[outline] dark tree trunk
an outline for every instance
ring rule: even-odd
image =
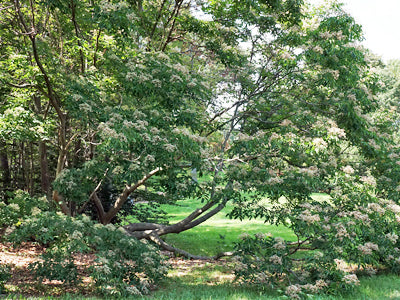
[[[6,192],[11,190],[11,176],[8,158],[7,149],[7,144],[2,141],[0,141],[0,158],[1,178],[2,190],[5,192],[4,195],[6,203],[8,197]]]
[[[39,144],[40,165],[41,177],[41,189],[43,193],[45,193],[49,198],[50,196],[50,179],[48,166],[47,151],[47,146],[45,142],[41,141]]]

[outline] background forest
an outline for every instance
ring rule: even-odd
[[[17,246],[27,242],[46,247],[41,260],[30,264],[29,268],[39,280],[58,280],[75,285],[80,279],[76,254],[95,254],[95,261],[86,270],[99,294],[120,296],[148,294],[169,271],[161,249],[182,257],[200,259],[206,258],[179,246],[171,236],[197,227],[222,211],[231,219],[242,220],[251,227],[259,221],[284,227],[291,237],[266,234],[267,230],[255,235],[246,234],[246,226],[232,249],[222,249],[213,259],[229,256],[238,282],[272,288],[291,298],[301,298],[311,294],[351,291],[360,282],[356,274],[373,274],[380,270],[396,274],[400,269],[400,205],[400,165],[398,141],[398,108],[400,63],[394,60],[386,65],[359,44],[363,37],[361,28],[337,1],[329,1],[317,8],[301,0],[152,0],[66,0],[1,0],[0,5],[0,228],[2,242]],[[178,219],[171,215],[172,207],[179,207],[189,200],[192,209]],[[0,266],[0,292],[4,291],[10,268],[4,264]]]

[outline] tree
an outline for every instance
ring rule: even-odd
[[[188,230],[202,223],[223,209],[230,200],[235,206],[229,216],[239,219],[261,217],[267,222],[287,225],[298,237],[298,243],[290,243],[267,236],[245,237],[235,248],[241,268],[236,273],[240,279],[263,282],[276,280],[296,284],[288,287],[287,294],[295,297],[310,290],[336,289],[357,283],[357,278],[338,269],[335,260],[341,259],[365,268],[381,264],[395,271],[399,269],[398,249],[399,191],[399,150],[396,145],[397,133],[393,128],[396,112],[391,108],[396,90],[396,79],[379,75],[374,68],[378,63],[356,43],[362,38],[361,29],[335,0],[316,8],[299,0],[147,1],[14,1],[2,1],[0,81],[7,87],[1,90],[2,103],[0,137],[3,182],[11,178],[33,193],[40,188],[47,193],[52,180],[52,203],[69,217],[86,213],[104,224],[116,223],[124,211],[139,220],[123,227],[130,236],[151,240],[163,248],[191,257],[196,257],[163,242],[162,235]],[[199,207],[176,224],[167,224],[159,204],[175,202],[188,196],[199,198]],[[293,260],[293,254],[302,249],[319,250],[321,254],[302,260]],[[328,201],[313,201],[311,194],[322,191],[329,194]],[[392,87],[386,90],[378,83],[381,77]],[[201,8],[204,18],[193,12]],[[23,150],[21,155],[12,150],[17,147]],[[194,171],[203,177],[197,181]]]
[[[285,211],[310,200],[310,193],[334,189],[332,174],[346,166],[355,153],[367,159],[377,157],[374,141],[376,135],[368,130],[369,123],[362,115],[375,109],[372,95],[376,87],[363,53],[354,43],[362,37],[361,28],[334,2],[329,6],[315,10],[299,1],[205,1],[198,4],[213,21],[202,20],[192,14],[194,3],[187,1],[48,1],[3,1],[1,22],[2,50],[1,80],[8,86],[9,109],[25,110],[27,117],[16,118],[24,130],[38,126],[31,139],[40,152],[41,186],[47,191],[49,178],[54,178],[52,198],[65,214],[72,216],[93,210],[97,219],[104,224],[112,222],[123,208],[134,214],[144,197],[158,214],[156,202],[173,202],[192,194],[204,202],[199,208],[176,224],[161,224],[144,219],[139,223],[130,224],[124,227],[131,235],[152,240],[165,248],[187,254],[166,244],[160,237],[169,233],[177,233],[197,226],[220,211],[230,200],[238,205],[230,215],[237,218],[262,216],[273,222],[285,222]],[[189,173],[193,168],[211,179],[197,183]],[[257,202],[266,196],[276,205],[275,209],[266,209]],[[7,130],[14,127],[5,110],[1,120]],[[57,161],[48,159],[48,152],[58,153]],[[10,145],[10,137],[3,135],[2,140]],[[278,203],[283,195],[287,200],[284,205]]]

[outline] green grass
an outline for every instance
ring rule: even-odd
[[[171,234],[164,238],[167,242],[192,254],[199,255],[206,255],[211,256],[223,251],[232,251],[234,242],[238,240],[238,236],[243,233],[255,234],[261,232],[266,233],[270,232],[275,236],[279,236],[285,239],[293,241],[296,240],[296,236],[287,228],[283,226],[278,226],[265,224],[262,219],[240,221],[227,218],[226,215],[230,211],[232,207],[228,205],[227,207],[213,217],[202,224],[190,230],[177,234]],[[191,213],[196,207],[200,207],[201,203],[190,198],[189,200],[181,201],[178,206],[170,205],[164,205],[163,209],[171,216],[170,223],[178,222]]]
[[[261,290],[253,287],[241,286],[226,282],[216,285],[214,285],[209,281],[213,279],[213,274],[223,271],[206,264],[204,267],[192,270],[191,274],[179,277],[172,273],[170,278],[166,280],[158,290],[154,291],[151,295],[143,297],[130,297],[129,299],[158,300],[246,300],[269,299],[274,300],[283,299],[277,291],[269,290]],[[361,284],[353,293],[346,295],[338,295],[334,296],[326,295],[318,295],[310,297],[309,299],[322,300],[373,300],[400,299],[400,277],[392,275],[383,275],[370,278],[361,279]],[[24,297],[15,295],[11,295],[3,299],[54,299],[67,300],[76,299],[95,300],[102,298],[68,295],[57,297]]]
[[[281,295],[276,291],[272,290],[263,290],[252,287],[235,285],[231,283],[224,283],[217,285],[212,285],[202,282],[192,281],[192,275],[187,278],[173,279],[169,285],[159,289],[150,296],[144,297],[141,299],[157,299],[174,300],[197,299],[201,300],[212,299],[255,299],[283,299]],[[400,278],[396,276],[383,275],[365,279],[361,279],[361,284],[353,293],[341,295],[318,295],[312,296],[308,299],[329,300],[356,300],[379,299],[400,299]]]

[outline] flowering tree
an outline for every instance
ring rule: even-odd
[[[320,281],[325,273],[312,268],[319,264],[335,269],[335,259],[341,258],[365,266],[381,262],[384,255],[388,265],[397,268],[397,223],[391,223],[398,218],[397,150],[392,144],[388,107],[376,105],[374,95],[380,88],[368,58],[356,43],[362,36],[361,29],[337,2],[315,9],[299,0],[273,1],[169,1],[21,1],[2,1],[1,46],[0,80],[8,87],[0,91],[7,103],[1,111],[0,137],[2,161],[7,161],[12,143],[28,140],[39,150],[39,155],[31,153],[32,161],[40,162],[42,190],[49,192],[49,181],[53,181],[52,200],[67,216],[90,213],[103,224],[114,222],[123,209],[137,216],[141,222],[125,225],[125,230],[130,235],[151,240],[165,248],[189,256],[193,256],[164,242],[161,235],[181,232],[195,227],[221,211],[229,201],[235,203],[231,218],[263,217],[268,222],[287,225],[298,235],[299,241],[295,246],[271,238],[257,237],[252,246],[260,242],[268,249],[266,261],[274,269],[250,270],[237,276],[267,278],[290,273],[300,278],[290,256],[304,247],[321,250],[326,260],[313,259],[307,266]],[[199,208],[176,224],[164,224],[158,203],[176,201],[190,195],[199,198]],[[320,204],[312,200],[311,194],[319,191],[329,192],[330,199]],[[239,243],[238,250],[242,264],[251,263],[254,252],[246,252]],[[334,274],[328,279],[334,282],[355,283],[354,276]],[[12,170],[3,163],[3,176],[11,176]],[[200,181],[192,174],[194,170],[206,178]],[[379,240],[378,228],[383,230],[385,238]],[[194,13],[195,9],[202,9],[204,17]],[[329,287],[325,282],[318,281],[318,287]],[[296,285],[289,292],[303,289]]]

